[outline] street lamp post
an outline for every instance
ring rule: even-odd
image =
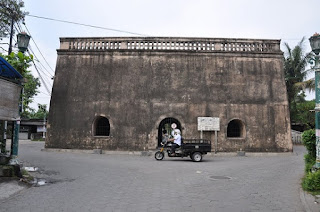
[[[15,121],[14,124],[14,134],[13,138],[11,155],[13,156],[17,156],[18,154],[19,135],[20,127],[20,118],[19,116],[19,120]],[[31,37],[24,32],[17,34],[17,42],[19,51],[23,53],[27,50],[30,38]],[[23,102],[22,104],[21,98],[19,102],[21,104],[19,107],[19,115],[21,111],[22,113],[22,108]]]
[[[313,69],[315,72],[315,87],[316,103],[315,110],[316,140],[316,162],[315,167],[316,169],[320,169],[320,55],[319,57],[320,49],[320,35],[316,32],[314,35],[310,37],[309,41],[313,52],[315,53],[315,57],[313,58],[314,62],[314,66]]]

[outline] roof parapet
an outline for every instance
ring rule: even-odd
[[[264,53],[280,53],[280,40],[254,39],[232,39],[210,38],[189,38],[157,37],[108,37],[102,38],[60,38],[60,50],[92,51],[112,51],[116,50],[141,51],[143,50],[148,51],[180,51],[213,52],[241,52]]]

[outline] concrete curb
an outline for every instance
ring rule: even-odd
[[[154,155],[157,150],[141,151],[112,151],[97,149],[90,150],[74,149],[66,149],[48,148],[44,148],[46,149],[41,149],[41,151],[50,152],[55,152],[76,153],[96,154],[117,155],[129,155],[146,156],[150,156]],[[241,157],[245,156],[250,157],[261,157],[272,156],[270,157],[279,156],[290,156],[294,154],[291,152],[244,152],[246,153],[240,156]],[[222,157],[225,156],[229,157],[233,156],[234,157],[239,156],[238,152],[219,152],[217,153],[211,152],[206,154],[208,155],[206,156],[214,157],[218,156]]]
[[[28,188],[28,186],[17,180],[9,178],[10,179],[6,178],[4,179],[0,179],[0,202],[1,202],[10,197]]]
[[[305,210],[305,212],[312,212],[309,207],[306,201],[305,194],[302,188],[300,186],[300,199]]]
[[[48,148],[46,149],[41,149],[41,151],[48,152],[56,152],[75,153],[79,153],[94,154],[98,154],[115,155],[129,155],[146,156],[150,156],[156,151],[111,151],[96,149],[90,150],[72,149],[60,149]]]
[[[213,157],[214,156],[218,156],[222,157],[226,156],[241,157],[264,157],[268,156],[272,157],[277,156],[291,156],[294,154],[291,152],[257,152],[245,152],[245,154],[238,154],[238,152],[220,152],[216,153],[213,152],[206,154]]]
[[[305,211],[308,212],[319,212],[320,210],[320,206],[319,201],[320,197],[312,195],[306,192],[300,186],[300,199],[304,208]]]

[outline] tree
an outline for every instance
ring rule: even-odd
[[[43,119],[48,117],[48,113],[49,113],[47,109],[47,105],[45,104],[38,104],[38,109],[39,110],[35,111],[33,109],[29,112],[28,117],[28,118],[37,119]]]
[[[21,116],[24,117],[28,117],[29,113],[33,111],[29,106],[29,104],[33,102],[33,97],[39,93],[38,88],[39,86],[40,88],[40,83],[39,78],[35,78],[28,69],[31,65],[32,59],[33,61],[33,57],[32,55],[28,56],[24,55],[23,53],[19,52],[16,54],[12,52],[10,55],[1,55],[0,53],[0,56],[7,60],[7,62],[11,64],[24,78],[25,83],[24,84],[24,88],[22,96],[23,102],[23,110]]]
[[[27,13],[27,12],[21,10],[24,6],[24,2],[21,0],[0,0],[0,38],[4,37],[8,37],[11,31],[11,27],[12,21],[17,22],[22,21]]]
[[[311,100],[313,101],[309,101],[297,102],[296,105],[296,110],[292,112],[292,122],[298,123],[301,125],[303,125],[303,128],[304,130],[313,129],[315,128],[315,115],[314,111],[315,105],[315,100]]]
[[[314,88],[314,83],[312,83],[312,80],[304,81],[307,74],[306,67],[308,63],[308,60],[311,56],[313,52],[305,53],[303,43],[304,45],[305,38],[303,38],[292,50],[288,44],[289,43],[285,43],[285,51],[284,66],[285,78],[288,96],[288,100],[290,109],[290,116],[293,121],[293,114],[297,112],[297,99],[299,103],[299,95],[305,88],[310,89]],[[301,102],[301,97],[300,100]]]

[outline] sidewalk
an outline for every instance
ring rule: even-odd
[[[300,198],[302,203],[304,207],[306,212],[320,212],[320,197],[316,197],[302,190],[304,189],[300,188]]]
[[[28,185],[22,182],[15,178],[0,178],[0,202],[4,201],[11,196],[29,187],[28,186]]]

